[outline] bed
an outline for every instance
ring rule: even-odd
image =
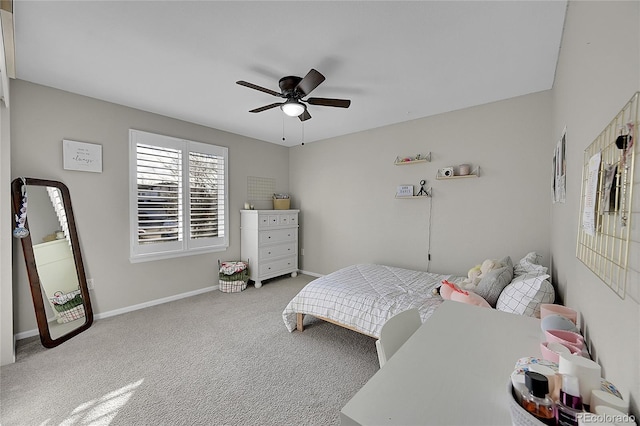
[[[403,311],[413,308],[418,308],[423,323],[444,300],[432,291],[445,279],[457,283],[466,278],[375,264],[356,264],[341,269],[310,282],[289,302],[282,314],[285,325],[290,332],[295,330],[304,331],[303,321],[304,315],[310,315],[375,338],[379,338],[380,330],[387,319]]]
[[[305,315],[310,315],[372,337],[379,338],[381,328],[388,319],[399,313],[417,307],[422,321],[426,321],[443,301],[443,297],[433,291],[446,280],[457,285],[466,283],[468,277],[432,273],[376,264],[355,264],[311,281],[288,303],[282,314],[286,328],[291,332],[304,330],[303,320]],[[548,279],[547,268],[538,263],[540,256],[533,251],[514,265],[509,256],[499,260],[485,260],[495,265],[495,269],[486,272],[480,281],[467,294],[482,299],[484,306],[520,315],[539,317],[540,305],[544,303],[553,303],[555,296],[554,288]],[[476,304],[473,300],[457,300]]]

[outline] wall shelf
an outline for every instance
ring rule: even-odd
[[[404,157],[396,157],[395,162],[394,160],[394,165],[406,165],[419,163],[430,162],[431,160],[431,151],[425,155],[419,154],[415,156],[411,157],[410,156]]]
[[[480,168],[478,165],[471,173],[467,175],[463,175],[445,176],[441,174],[440,170],[439,169],[436,175],[436,180],[444,180],[457,179],[472,178],[476,178],[480,177]]]
[[[395,196],[396,199],[424,199],[431,198],[430,192],[429,190],[429,195],[411,196]]]

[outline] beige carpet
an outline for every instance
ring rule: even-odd
[[[309,317],[304,321],[309,326],[303,333],[287,331],[280,315],[288,302],[313,277],[301,276],[272,280],[259,289],[250,286],[241,293],[230,294],[217,291],[98,321],[87,331],[53,349],[44,349],[35,337],[18,342],[17,363],[0,368],[0,423],[5,426],[22,425],[339,425],[339,410],[378,369],[374,339]]]

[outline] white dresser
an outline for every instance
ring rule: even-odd
[[[298,264],[298,216],[299,210],[241,210],[241,260],[249,260],[250,279],[254,281],[256,288],[261,288],[263,280],[289,274],[293,277],[297,276]]]

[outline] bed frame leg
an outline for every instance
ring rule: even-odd
[[[305,331],[304,330],[303,322],[304,314],[300,313],[297,313],[296,325],[296,329],[301,332]]]

